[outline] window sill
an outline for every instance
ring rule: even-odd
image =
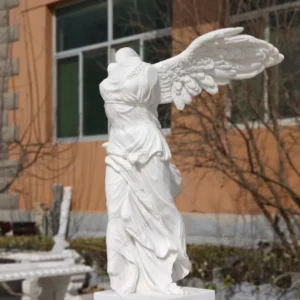
[[[66,143],[64,144],[73,143],[77,143],[92,142],[103,141],[107,141],[109,138],[108,134],[104,134],[102,135],[87,136],[79,137],[72,137],[60,138],[54,137],[54,144],[61,144]],[[170,136],[171,134],[171,128],[163,128],[162,131],[165,137],[166,136]]]
[[[300,124],[300,117],[296,117],[292,118],[287,118],[279,120],[278,121],[278,125],[283,127],[286,126],[295,126]],[[254,122],[249,121],[249,127],[252,129],[264,128],[265,126],[262,122],[258,121],[252,121]],[[239,123],[235,124],[235,125],[238,129],[245,130],[246,128],[245,124]],[[228,129],[234,129],[234,126],[232,125],[227,125]],[[268,122],[269,124],[271,123],[269,122]]]
[[[102,135],[87,136],[79,137],[74,137],[58,138],[54,137],[54,144],[61,144],[66,143],[64,144],[73,143],[80,143],[87,142],[100,141],[104,141],[108,140],[108,134],[104,134]]]

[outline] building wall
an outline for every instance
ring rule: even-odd
[[[104,172],[105,168],[104,161],[105,153],[101,146],[104,141],[98,141],[87,143],[62,143],[54,147],[49,141],[52,135],[52,18],[51,9],[48,5],[64,1],[40,1],[35,5],[29,6],[33,1],[20,1],[20,6],[11,11],[11,20],[17,20],[20,25],[20,40],[13,45],[12,57],[19,57],[20,65],[20,73],[9,81],[9,87],[18,93],[20,101],[19,109],[10,115],[10,122],[19,124],[20,132],[20,138],[26,147],[36,143],[44,144],[43,151],[50,152],[50,156],[41,154],[39,159],[35,163],[32,155],[32,166],[24,171],[11,189],[20,192],[20,209],[32,209],[35,202],[43,202],[50,204],[52,197],[52,184],[57,183],[74,186],[74,193],[73,210],[105,211],[104,182]],[[11,156],[19,157],[18,151],[11,150]]]
[[[28,163],[33,165],[25,170],[11,188],[12,191],[19,193],[19,208],[23,210],[31,210],[36,202],[43,202],[50,206],[52,198],[52,186],[56,183],[73,186],[73,195],[72,210],[84,212],[105,212],[105,193],[104,188],[105,166],[104,162],[105,152],[101,146],[106,141],[98,141],[74,143],[61,143],[54,147],[51,142],[52,130],[52,83],[52,15],[51,10],[54,5],[66,3],[66,0],[42,0],[38,1],[20,0],[20,5],[10,11],[10,17],[11,23],[19,23],[20,39],[12,45],[11,57],[19,58],[19,74],[9,79],[8,89],[18,94],[19,100],[19,109],[9,113],[9,123],[19,127],[20,141],[34,152],[35,147],[29,147],[32,143],[44,144],[42,156],[35,163],[34,154],[27,156]],[[183,172],[183,192],[176,202],[181,212],[222,213],[259,213],[257,209],[248,198],[240,199],[237,187],[231,183],[224,184],[223,178],[213,172],[205,173],[202,170]],[[226,16],[222,1],[213,0],[199,6],[199,13],[203,18],[203,22],[199,26],[199,32],[203,33],[221,26]],[[174,10],[174,36],[187,43],[193,38],[193,33],[187,36],[187,31],[193,27],[190,19],[182,20],[182,9],[175,5]],[[13,148],[10,152],[10,159],[17,159],[21,153]],[[270,150],[268,155],[271,157],[275,155],[274,145],[270,143]],[[175,116],[178,113],[174,107],[172,112]],[[191,5],[194,1],[185,1]],[[175,159],[174,164],[181,164]],[[171,138],[167,138],[170,143]]]
[[[10,50],[13,43],[19,39],[19,29],[18,24],[12,25],[9,24],[9,10],[18,6],[19,2],[18,0],[1,0],[0,3],[0,104],[0,128],[1,126],[0,137],[1,140],[0,145],[0,210],[9,211],[18,208],[18,195],[8,192],[7,187],[11,179],[13,179],[16,174],[12,171],[11,167],[16,166],[18,162],[9,160],[9,145],[14,142],[18,136],[18,129],[16,125],[9,126],[8,117],[9,111],[18,108],[18,100],[17,96],[13,91],[8,93],[8,86],[7,82],[9,77],[12,76],[17,75],[19,71],[18,59],[9,57]],[[7,167],[10,167],[9,171]]]

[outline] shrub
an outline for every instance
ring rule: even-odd
[[[53,242],[52,238],[44,236],[7,236],[3,237],[0,237],[0,249],[7,250],[26,250],[47,251],[51,250],[52,246],[53,246]]]
[[[197,277],[207,282],[212,282],[213,269],[218,267],[221,268],[224,280],[224,284],[230,285],[244,281],[247,281],[257,285],[265,283],[273,283],[275,278],[288,272],[300,272],[300,264],[298,258],[292,257],[279,247],[274,247],[254,249],[248,249],[224,246],[204,245],[188,245],[187,250],[189,256],[192,263],[192,269],[189,275],[191,277]],[[105,275],[107,263],[105,239],[97,238],[77,238],[70,241],[70,248],[76,250],[85,258],[87,264],[91,265],[95,262],[103,271]],[[50,237],[40,236],[17,236],[15,237],[0,237],[0,248],[4,250],[31,250],[50,251],[54,243]],[[283,277],[274,283],[279,286],[285,288],[289,287],[291,282],[289,275]]]

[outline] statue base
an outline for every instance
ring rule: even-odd
[[[215,300],[215,291],[211,290],[186,287],[185,287],[184,286],[183,290],[189,293],[186,295],[162,295],[158,294],[154,295],[142,295],[137,293],[133,294],[120,295],[113,291],[112,290],[94,293],[94,300],[121,300],[119,299],[126,300],[167,300],[171,299],[182,300]]]

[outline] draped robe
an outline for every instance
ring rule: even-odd
[[[120,293],[164,293],[170,284],[185,277],[190,269],[190,262],[186,253],[185,229],[182,218],[174,203],[176,197],[181,191],[181,175],[175,166],[170,162],[171,154],[161,129],[157,114],[157,107],[160,102],[160,87],[158,82],[150,84],[145,71],[152,66],[141,61],[139,72],[121,83],[122,74],[116,80],[105,79],[100,85],[100,92],[105,102],[105,110],[110,124],[109,141],[103,145],[107,150],[105,187],[106,191],[106,202],[108,213],[107,241],[108,271],[112,289]],[[137,66],[124,66],[124,72],[133,71]]]

